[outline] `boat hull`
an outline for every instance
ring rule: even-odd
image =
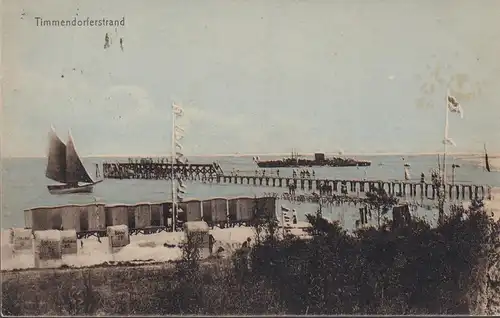
[[[321,162],[311,161],[307,160],[307,161],[291,163],[280,161],[269,161],[257,162],[257,166],[261,168],[284,168],[307,167],[317,167],[321,166],[338,167],[364,167],[371,166],[371,162],[364,161],[350,162],[337,162],[325,161]]]
[[[103,181],[104,180],[100,180],[98,181],[93,183],[75,186],[66,184],[62,185],[49,185],[47,186],[49,193],[54,195],[57,194],[63,194],[84,193],[92,193],[93,191],[94,185]]]

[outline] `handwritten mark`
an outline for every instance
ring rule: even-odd
[[[105,34],[105,38],[104,49],[105,49],[109,48],[110,44],[110,39],[108,33]]]

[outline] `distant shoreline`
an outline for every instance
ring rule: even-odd
[[[348,153],[340,154],[336,152],[325,152],[325,156],[342,156],[346,157],[359,156],[433,156],[442,155],[442,153],[435,152],[409,153]],[[249,153],[241,154],[235,153],[229,154],[186,154],[186,157],[200,158],[220,157],[242,157],[265,156],[267,157],[272,156],[290,156],[291,153]],[[99,154],[97,155],[90,155],[80,156],[83,158],[155,158],[170,157],[170,154],[158,155],[145,154],[141,155],[105,155]],[[477,153],[447,153],[448,156],[459,157],[469,157],[467,158],[459,158],[462,159],[475,159],[482,158],[485,154]],[[45,156],[4,156],[0,159],[39,159],[46,158]],[[500,159],[500,154],[489,154],[490,159]],[[302,152],[304,153],[299,153],[300,156],[314,156],[314,153]]]

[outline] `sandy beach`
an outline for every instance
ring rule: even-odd
[[[140,263],[157,262],[166,262],[176,260],[182,256],[182,252],[179,246],[184,241],[184,232],[162,232],[160,233],[145,235],[142,234],[130,236],[130,244],[124,247],[119,251],[115,253],[110,253],[107,237],[101,238],[101,243],[94,237],[78,240],[78,253],[75,255],[64,255],[61,264],[74,267],[84,267],[96,265],[111,261],[116,262],[136,261]],[[236,227],[223,229],[215,228],[210,231],[215,240],[214,251],[223,246],[224,250],[223,255],[228,256],[232,254],[236,249],[240,248],[242,243],[249,237],[254,241],[255,233],[252,227]],[[1,270],[25,269],[34,268],[34,260],[33,249],[20,253],[14,253],[9,242],[9,229],[2,231],[2,257]],[[300,222],[290,229],[290,234],[298,236],[305,236],[306,234],[301,228],[309,225],[304,222]],[[164,246],[165,243],[176,247],[168,247]],[[83,240],[83,247],[79,244]]]

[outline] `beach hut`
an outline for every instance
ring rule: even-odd
[[[160,203],[152,203],[151,206],[151,225],[154,226],[164,226],[164,222],[162,204]]]
[[[60,229],[62,225],[61,208],[57,206],[52,207],[48,206],[46,207],[36,207],[31,209],[32,213],[32,226],[33,230],[38,231],[56,229]]]
[[[61,238],[60,231],[56,230],[46,230],[42,231],[34,231],[35,241],[35,254],[34,252],[35,267],[39,268],[58,267],[61,265],[62,256],[61,245]]]
[[[203,220],[209,224],[213,223],[213,216],[212,211],[211,200],[203,200],[202,203],[202,216]]]
[[[134,211],[134,218],[135,228],[143,228],[150,227],[151,225],[151,207],[150,203],[137,203],[134,207],[133,205]]]
[[[60,207],[61,219],[61,225],[64,230],[75,229],[73,230],[80,231],[80,206],[78,205],[65,205]]]
[[[237,223],[246,222],[250,222],[253,218],[255,202],[254,203],[255,199],[250,197],[240,197],[234,198],[229,200],[229,210],[230,220]]]
[[[185,243],[189,246],[200,249],[200,257],[205,258],[209,256],[209,228],[207,223],[203,221],[189,221],[185,223],[184,222]]]
[[[200,200],[194,199],[189,199],[178,204],[180,208],[184,211],[185,211],[185,219],[181,220],[189,222],[193,221],[201,221],[202,217],[202,213],[201,211],[202,207],[202,203]]]
[[[106,227],[118,225],[128,225],[128,206],[123,204],[117,204],[115,205],[106,205],[105,208],[105,223]]]
[[[259,216],[262,217],[267,218],[272,217],[276,218],[276,207],[277,201],[275,197],[259,197],[261,198],[257,198],[256,203],[257,204],[256,209],[256,213],[259,213]]]
[[[27,209],[25,210],[24,211],[24,219],[25,229],[32,229],[32,211],[31,209]]]
[[[106,224],[105,203],[91,203],[81,207],[80,213],[86,213],[88,217],[87,218],[86,228],[90,231],[103,230],[106,228]]]
[[[218,224],[227,222],[227,198],[212,198],[214,199],[204,200],[203,203],[203,220],[212,224]]]

